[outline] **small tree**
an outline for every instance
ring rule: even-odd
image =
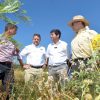
[[[7,16],[10,14],[12,14],[24,21],[28,21],[31,19],[29,17],[24,14],[26,14],[26,10],[21,9],[22,3],[18,0],[4,0],[0,2],[0,19],[1,19],[7,22],[14,23],[16,22],[14,21],[10,18]]]

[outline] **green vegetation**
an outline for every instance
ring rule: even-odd
[[[26,10],[24,10],[21,8],[22,4],[20,1],[21,0],[4,0],[0,1],[0,19],[6,21],[7,22],[14,23],[18,23],[12,19],[7,16],[9,15],[13,15],[20,19],[24,21],[30,21],[30,19],[27,15],[26,17]]]
[[[76,72],[76,70],[73,74],[73,78],[70,81],[66,82],[64,89],[61,88],[59,84],[60,83],[54,83],[52,77],[48,77],[48,73],[46,72],[39,78],[36,77],[34,80],[30,81],[30,83],[29,84],[25,84],[24,81],[24,70],[19,68],[20,67],[15,68],[15,82],[12,94],[10,100],[100,100],[100,81],[99,83],[100,77],[100,65],[98,65],[97,60],[99,60],[100,62],[100,54],[98,51],[93,58],[89,61],[89,67],[91,62],[93,65],[94,63],[95,67],[94,71],[86,71]],[[1,97],[2,98],[4,98],[5,93],[0,93]],[[3,100],[5,100],[4,99],[0,99]]]

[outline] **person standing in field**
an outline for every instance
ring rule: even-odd
[[[66,81],[68,77],[67,72],[68,68],[67,61],[69,59],[69,55],[68,44],[65,42],[61,40],[60,41],[61,35],[61,31],[58,29],[55,29],[51,30],[50,34],[52,42],[52,43],[49,44],[47,48],[47,55],[46,53],[47,58],[48,70],[49,76],[52,76],[55,82],[60,82],[60,83],[63,88],[65,81]]]
[[[18,28],[15,24],[9,23],[5,26],[5,30],[3,34],[0,34],[0,80],[2,80],[3,90],[7,93],[6,100],[9,100],[9,96],[12,91],[12,89],[14,81],[14,75],[12,63],[13,63],[13,56],[17,56],[18,57],[19,50],[18,49],[16,46],[15,40],[12,38],[15,34],[16,35],[17,28]]]
[[[23,57],[26,57],[26,64],[23,65],[23,67],[25,70],[25,83],[30,82],[33,78],[34,80],[35,76],[40,77],[43,73],[43,69],[45,65],[45,58],[46,60],[45,51],[45,47],[41,46],[40,44],[41,38],[40,34],[36,33],[33,35],[33,43],[27,46],[25,46],[25,49],[24,47],[20,53],[20,57],[22,61]]]
[[[68,24],[73,30],[75,32],[75,36],[71,43],[72,55],[72,60],[74,61],[73,66],[74,69],[78,71],[88,69],[87,63],[90,58],[91,60],[92,52],[93,54],[92,41],[93,37],[97,35],[97,32],[93,30],[90,30],[88,26],[89,26],[89,22],[81,15],[76,15],[78,16],[74,16],[73,18]]]

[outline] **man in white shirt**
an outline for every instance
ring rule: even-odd
[[[22,67],[25,68],[25,82],[28,82],[33,75],[33,79],[35,75],[36,77],[36,75],[39,76],[43,73],[43,69],[42,69],[44,66],[46,57],[45,59],[45,48],[44,47],[39,45],[41,38],[40,34],[34,34],[33,39],[33,43],[27,46],[21,51],[20,56],[22,60],[22,57],[26,56],[26,60],[27,60],[25,65]]]
[[[59,81],[62,83],[64,83],[67,78],[67,73],[68,67],[66,62],[69,58],[68,48],[68,44],[65,42],[60,40],[61,34],[60,30],[56,29],[54,29],[50,32],[51,34],[52,43],[49,44],[47,50],[47,56],[46,54],[48,61],[47,59],[48,66],[49,76],[53,76],[54,81],[58,82]]]
[[[69,26],[75,31],[76,35],[72,41],[71,43],[72,53],[72,58],[74,61],[75,62],[74,67],[75,68],[78,70],[82,70],[88,67],[86,66],[87,64],[88,58],[89,60],[93,52],[92,47],[92,40],[95,35],[97,35],[97,32],[93,31],[95,30],[91,30],[87,27],[89,26],[89,22],[81,15],[76,15],[78,16],[74,16],[72,20],[69,22]]]

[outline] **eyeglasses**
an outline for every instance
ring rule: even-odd
[[[76,24],[81,22],[82,23],[81,21],[76,21],[72,23],[72,26]]]

